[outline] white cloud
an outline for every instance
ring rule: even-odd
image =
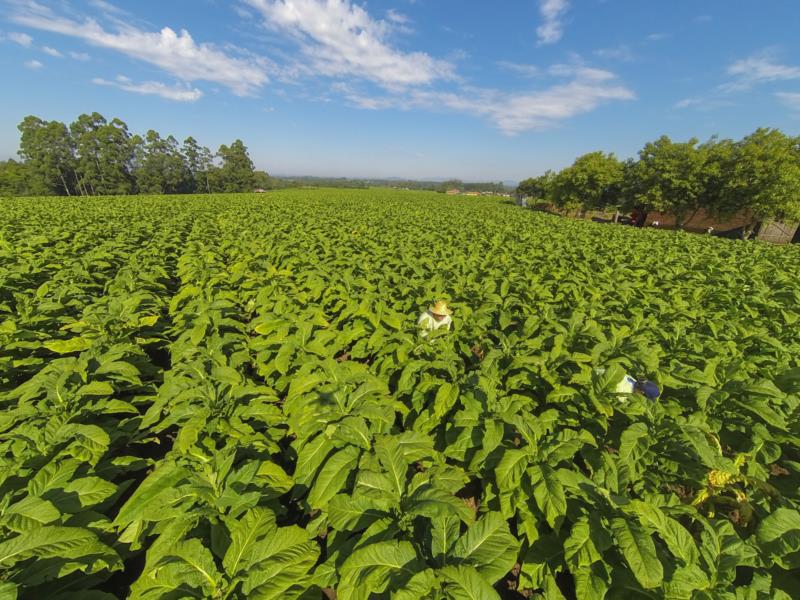
[[[731,106],[734,104],[729,100],[723,99],[717,96],[712,95],[705,97],[692,97],[686,98],[677,102],[672,107],[679,110],[690,109],[700,111],[711,111],[720,108]]]
[[[538,67],[534,65],[517,63],[509,61],[497,61],[496,65],[502,69],[510,72],[522,77],[536,77],[540,75],[541,71]]]
[[[351,76],[366,79],[388,88],[427,84],[439,80],[453,78],[453,66],[446,61],[435,59],[423,52],[404,52],[391,46],[387,39],[394,25],[386,21],[373,19],[361,6],[352,4],[349,0],[245,0],[249,5],[258,10],[269,28],[289,34],[298,42],[309,72],[336,77]]]
[[[42,51],[47,54],[54,57],[61,58],[63,57],[63,54],[56,49],[47,46],[43,46]]]
[[[654,41],[660,41],[665,39],[669,37],[669,34],[665,33],[652,33],[647,36],[647,40]]]
[[[100,11],[106,14],[113,15],[124,16],[128,16],[130,13],[104,0],[89,0],[89,4]]]
[[[86,53],[81,52],[77,52],[71,51],[68,55],[75,60],[83,61],[87,61],[90,60],[90,55]]]
[[[24,63],[24,66],[30,69],[35,70],[43,68],[44,64],[37,60],[29,60]]]
[[[617,60],[623,62],[630,62],[634,60],[634,55],[631,49],[628,45],[623,44],[616,47],[599,49],[593,52],[595,55],[601,58],[611,60]]]
[[[776,96],[784,105],[791,109],[795,111],[800,111],[800,93],[788,92],[777,92]]]
[[[394,9],[389,9],[386,13],[386,17],[388,21],[401,25],[406,25],[410,23],[409,17],[399,12]]]
[[[160,82],[151,81],[147,81],[140,83],[135,83],[125,76],[118,76],[115,81],[110,81],[100,78],[93,79],[92,83],[99,85],[116,87],[125,91],[131,92],[144,95],[156,95],[170,100],[182,102],[192,102],[201,98],[203,94],[198,88],[192,88],[186,84],[177,84],[174,86],[169,86]]]
[[[695,98],[686,98],[675,103],[674,108],[681,109],[689,108],[701,104],[702,100]]]
[[[563,18],[569,7],[569,0],[539,0],[539,10],[544,22],[537,29],[538,44],[542,45],[556,43],[562,38],[564,25]]]
[[[81,39],[92,45],[113,50],[154,65],[184,81],[210,81],[224,85],[238,95],[249,95],[267,82],[266,60],[247,56],[233,56],[212,44],[196,42],[185,28],[177,32],[166,26],[158,32],[143,31],[131,26],[120,26],[116,33],[107,31],[92,18],[80,22],[56,15],[50,9],[30,0],[26,0],[19,11],[11,17],[13,21],[38,29],[63,34]]]
[[[632,100],[636,97],[630,90],[616,82],[614,74],[607,71],[583,67],[559,65],[549,71],[560,74],[571,73],[571,80],[542,90],[510,93],[501,90],[482,88],[463,88],[455,92],[433,91],[414,89],[402,96],[373,97],[351,93],[344,96],[357,107],[372,110],[391,108],[405,110],[415,108],[434,110],[444,109],[486,118],[505,134],[514,135],[527,131],[549,129],[572,117],[589,112],[602,103],[615,100]]]
[[[24,47],[30,47],[33,39],[30,35],[24,33],[16,32],[12,32],[7,35],[8,39]]]
[[[758,84],[779,81],[783,81],[800,79],[800,66],[793,66],[777,63],[774,50],[768,49],[739,60],[728,67],[727,73],[735,78],[732,82],[722,85],[721,90],[729,92],[746,90]]]

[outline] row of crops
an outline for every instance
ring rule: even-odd
[[[489,200],[406,192],[294,190],[266,195],[67,199],[3,199],[0,203],[0,600],[25,599],[426,599],[569,598],[784,600],[800,596],[800,255],[798,249],[564,220]],[[453,330],[420,338],[415,331],[416,315],[435,299],[447,299],[455,310]],[[657,402],[612,393],[623,372],[655,380],[664,392]]]

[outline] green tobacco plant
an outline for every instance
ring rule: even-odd
[[[800,309],[800,255],[797,247],[737,243],[719,238],[561,219],[485,198],[460,198],[407,191],[296,189],[267,194],[13,199],[0,200],[0,600],[225,599],[371,600],[552,599],[789,600],[800,590]],[[420,337],[417,316],[438,299],[454,308],[453,327]],[[615,391],[624,374],[656,382],[662,393],[656,401]]]

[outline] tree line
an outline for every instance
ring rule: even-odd
[[[26,116],[18,126],[21,134],[19,153],[21,161],[11,160],[0,162],[0,196],[40,195],[87,196],[102,195],[244,192],[266,184],[267,173],[256,172],[243,141],[238,139],[229,145],[221,145],[215,154],[190,135],[181,144],[171,135],[164,137],[152,129],[143,136],[132,134],[122,120],[115,118],[109,121],[101,113],[82,114],[68,126],[58,121],[47,121],[35,116]]]
[[[552,171],[520,182],[516,193],[553,205],[562,211],[613,210],[628,210],[635,207],[673,215],[679,229],[702,209],[715,218],[725,220],[741,213],[749,218],[741,233],[748,238],[760,221],[800,221],[800,137],[791,137],[775,129],[761,128],[738,141],[713,137],[702,144],[695,137],[685,142],[674,142],[667,135],[646,144],[635,157],[622,162],[611,153],[596,151],[578,157],[572,165],[556,173]]]

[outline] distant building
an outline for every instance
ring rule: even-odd
[[[456,195],[460,193],[460,190],[458,189],[448,189],[446,192],[447,195]]]
[[[480,196],[481,194],[480,192],[474,191],[469,191],[471,192],[467,192],[463,195],[470,196]]]

